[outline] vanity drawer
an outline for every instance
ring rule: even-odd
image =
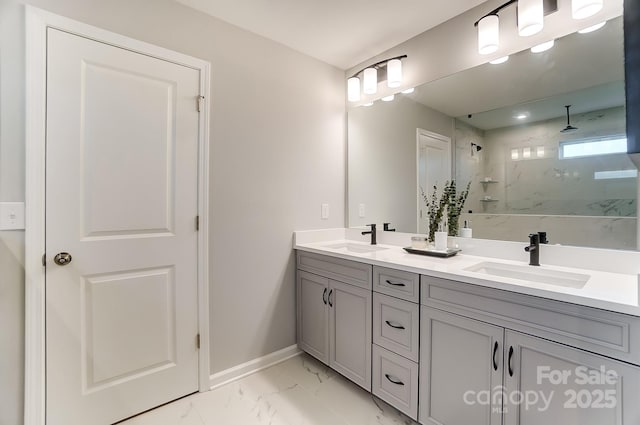
[[[419,302],[419,274],[413,273],[381,267],[373,266],[373,285],[374,291],[382,293],[417,303]]]
[[[381,294],[373,293],[373,342],[378,345],[396,353],[413,361],[417,362],[419,353],[419,306],[420,305]]]
[[[313,253],[298,251],[297,256],[297,267],[298,269],[326,277],[335,280],[354,285],[367,289],[371,289],[372,269],[371,265]]]
[[[421,304],[491,323],[511,329],[635,364],[640,366],[640,317],[528,295],[445,279],[421,275]]]
[[[418,405],[418,364],[378,346],[374,344],[373,349],[372,362],[373,366],[372,381],[372,393],[408,416],[415,420],[417,419]]]

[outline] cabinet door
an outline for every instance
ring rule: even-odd
[[[420,404],[419,422],[426,425],[501,425],[501,401],[491,396],[502,388],[502,358],[504,329],[475,320],[466,318],[423,306],[421,312],[420,386]]]
[[[371,342],[372,329],[371,290],[362,288],[336,281],[329,280],[329,295],[330,317],[329,321],[330,337],[330,366],[335,370],[362,387],[370,391],[371,387]]]
[[[575,425],[633,425],[640,424],[640,368],[577,349],[569,347],[513,331],[507,331],[505,341],[505,391],[504,395],[505,425],[545,425],[552,424]]]
[[[298,270],[297,278],[298,326],[297,330],[298,336],[298,344],[300,348],[324,363],[329,365],[328,298],[328,287],[329,279]]]

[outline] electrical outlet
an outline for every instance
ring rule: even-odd
[[[366,204],[363,203],[359,204],[359,210],[358,208],[359,214],[359,218],[364,218],[365,216],[365,205]]]
[[[325,203],[324,202],[321,206],[321,219],[323,219],[325,220],[329,218],[329,204]]]
[[[25,204],[22,202],[0,202],[0,230],[21,230],[25,228]]]

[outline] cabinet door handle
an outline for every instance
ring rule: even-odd
[[[508,371],[510,376],[513,377],[513,372],[514,374],[512,360],[513,358],[514,350],[512,346],[510,346],[509,352],[508,367]]]
[[[400,325],[395,325],[390,322],[388,320],[384,322],[389,326],[393,328],[398,329],[404,330],[405,328],[404,326]]]
[[[402,287],[407,286],[403,283],[399,283],[393,282],[387,279],[386,281],[389,285]]]
[[[496,372],[498,369],[497,359],[496,356],[498,351],[499,345],[497,341],[496,340],[494,344],[493,355],[493,367]]]
[[[324,288],[323,295],[323,301],[326,306],[327,303],[327,296],[326,298],[328,288]]]
[[[329,292],[328,297],[329,306],[332,307],[333,307],[332,301],[331,297],[333,292],[333,290],[332,288]]]
[[[396,379],[392,379],[392,378],[389,374],[385,374],[385,376],[387,379],[387,380],[396,385],[399,385],[404,386],[405,384],[401,381]]]

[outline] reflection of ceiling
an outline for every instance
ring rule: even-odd
[[[453,117],[459,117],[500,108],[506,105],[516,105],[538,99],[547,99],[562,93],[571,94],[557,100],[551,99],[549,103],[536,106],[535,113],[548,118],[564,115],[563,105],[573,103],[572,112],[579,112],[590,103],[589,111],[624,104],[624,87],[620,82],[624,80],[622,18],[617,18],[608,22],[604,28],[589,34],[571,34],[556,41],[555,47],[545,53],[533,54],[528,50],[512,55],[508,62],[498,65],[485,64],[421,86],[410,96],[417,101]],[[469,122],[478,127],[495,128],[514,124],[506,119],[501,122],[494,116],[488,115],[487,123]],[[543,109],[548,106],[554,110],[543,113]],[[574,93],[584,89],[590,89],[581,94]],[[556,109],[556,101],[561,103],[560,109]],[[606,88],[612,88],[613,92],[609,93]],[[610,86],[604,85],[616,82]]]
[[[347,69],[450,19],[484,2],[486,0],[346,0],[301,1],[297,0],[175,0],[244,29],[268,38],[342,69]]]
[[[473,115],[469,119],[468,114],[457,118],[479,129],[486,130],[534,122],[560,117],[566,117],[565,105],[572,105],[570,111],[571,115],[622,106],[625,104],[625,88],[623,80],[581,90],[527,103],[504,107]],[[514,118],[520,114],[525,115],[524,119]]]

